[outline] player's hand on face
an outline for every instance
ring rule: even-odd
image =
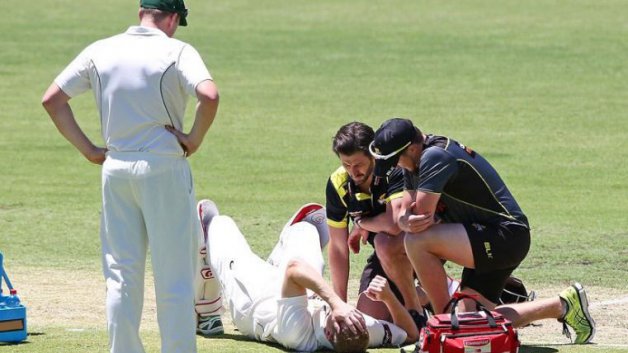
[[[174,135],[184,151],[186,156],[188,157],[197,151],[200,145],[196,143],[190,138],[189,134],[186,134],[167,124],[165,127],[167,131],[168,131]]]
[[[378,275],[370,282],[369,286],[365,292],[366,296],[370,299],[374,301],[386,301],[390,299],[393,294],[387,279],[383,277]]]
[[[85,156],[90,162],[95,164],[102,165],[106,159],[106,155],[107,149],[105,148],[93,146],[93,147]]]

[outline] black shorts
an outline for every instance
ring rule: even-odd
[[[372,255],[370,255],[364,268],[361,277],[360,281],[359,294],[367,290],[371,281],[378,275],[379,275],[387,279],[390,286],[397,299],[399,299],[402,304],[404,304],[403,298],[401,294],[395,284],[389,279],[384,270],[377,256],[375,250]]]
[[[475,290],[492,302],[497,303],[507,279],[523,260],[526,256],[530,247],[530,231],[527,227],[515,222],[504,222],[497,224],[489,224],[467,223],[463,224],[467,232],[471,245],[474,258],[475,269],[465,268],[462,273],[461,288],[468,287]]]

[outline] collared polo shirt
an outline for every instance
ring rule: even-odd
[[[327,224],[332,227],[337,228],[346,228],[351,217],[349,207],[352,198],[370,205],[368,217],[373,217],[381,213],[386,212],[386,205],[395,199],[403,197],[403,189],[404,181],[403,172],[400,167],[394,169],[392,173],[383,181],[386,183],[386,193],[379,195],[380,199],[374,199],[371,194],[359,192],[358,188],[350,177],[345,168],[341,166],[335,171],[331,175],[328,180],[326,188],[326,206]]]
[[[427,135],[420,158],[419,167],[413,172],[404,169],[404,189],[439,194],[440,198],[436,208],[436,214],[444,223],[471,223],[494,224],[506,221],[528,228],[528,220],[504,182],[491,164],[478,153],[467,146],[447,137],[432,135]]]
[[[183,155],[183,150],[174,136],[165,129],[164,125],[172,125],[179,130],[183,130],[183,120],[188,96],[196,96],[195,89],[198,84],[212,78],[198,52],[187,43],[169,37],[159,29],[140,26],[132,26],[124,33],[95,42],[86,48],[60,73],[55,82],[68,96],[72,97],[91,89],[97,104],[101,121],[101,132],[107,148],[111,151],[127,152],[138,151],[169,155]]]

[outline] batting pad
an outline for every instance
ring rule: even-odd
[[[198,263],[197,272],[195,280],[196,289],[195,292],[195,310],[197,314],[202,316],[219,315],[225,311],[222,300],[222,292],[220,283],[216,277],[210,266],[207,262],[207,247],[203,236],[198,254]]]

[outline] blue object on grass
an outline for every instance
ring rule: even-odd
[[[16,290],[13,287],[3,266],[3,256],[0,251],[0,342],[20,342],[26,339],[27,335],[26,324],[26,308],[21,302]],[[4,280],[9,290],[8,296],[3,295],[2,284],[2,280]]]

